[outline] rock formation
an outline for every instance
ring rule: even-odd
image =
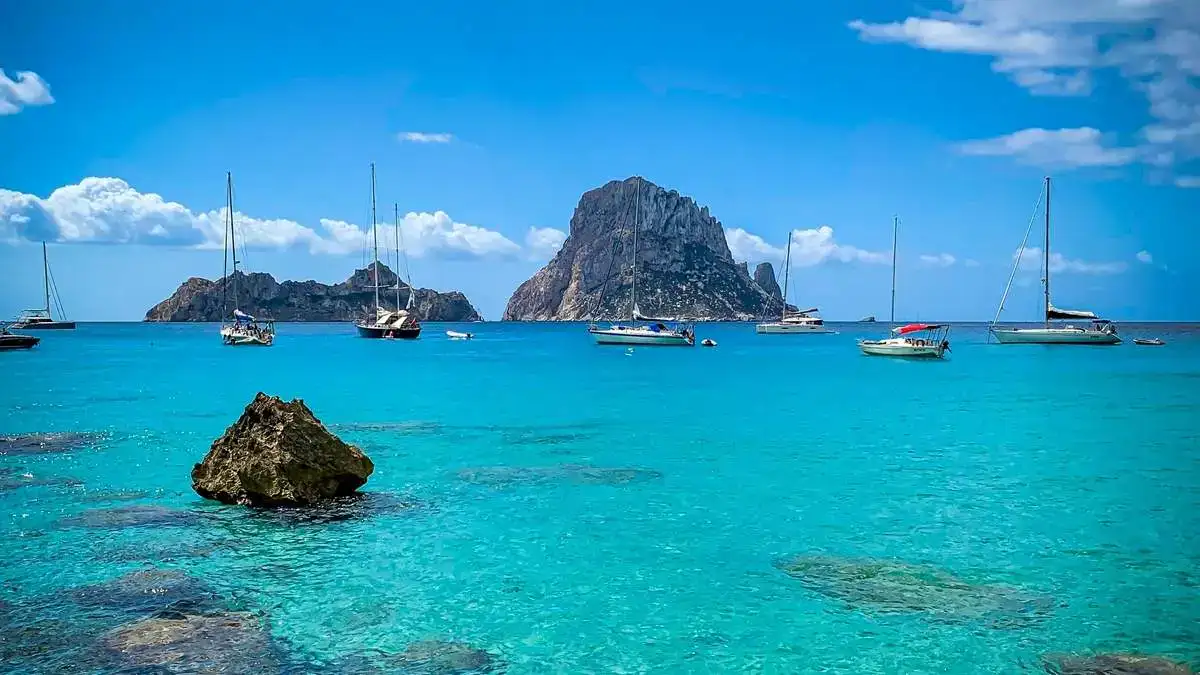
[[[761,262],[755,269],[753,280],[761,289],[773,298],[781,302],[783,301],[781,289],[778,283],[771,263],[767,262]]]
[[[1053,675],[1191,675],[1194,671],[1186,665],[1160,657],[1131,654],[1109,653],[1089,656],[1063,655],[1048,655],[1043,658],[1043,670]]]
[[[352,494],[364,484],[373,470],[373,464],[359,449],[343,442],[327,430],[300,399],[288,403],[260,392],[246,408],[241,417],[216,440],[202,462],[192,469],[193,489],[203,497],[229,503],[259,506],[305,506]]]
[[[691,199],[637,177],[624,180],[611,182],[583,194],[571,220],[569,236],[553,259],[514,292],[502,317],[506,320],[567,320],[629,318],[632,308],[633,224],[637,208],[637,304],[641,312],[649,315],[712,320],[744,320],[781,313],[782,303],[758,287],[749,276],[746,267],[732,260],[721,223]]]
[[[281,321],[352,321],[374,312],[373,270],[369,266],[355,271],[344,283],[328,285],[312,281],[285,281],[279,284],[270,274],[236,272],[241,310],[256,316]],[[147,312],[145,321],[166,322],[219,321],[223,320],[223,280],[215,281],[194,277],[184,282],[172,296],[156,305]],[[417,288],[413,308],[420,319],[430,321],[473,321],[481,319],[480,315],[460,291],[442,293],[429,289]],[[397,275],[381,262],[379,268],[380,285],[390,289],[380,291],[381,303],[388,307],[395,306],[395,291],[389,288],[397,283]],[[400,281],[400,302],[406,304],[409,286]],[[232,293],[232,274],[228,282]]]

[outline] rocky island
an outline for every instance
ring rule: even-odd
[[[372,267],[368,267],[355,271],[346,281],[332,285],[309,281],[286,281],[279,283],[269,274],[236,272],[242,310],[254,315],[279,321],[351,321],[373,312],[374,298]],[[233,274],[225,279],[214,281],[197,277],[188,278],[170,297],[151,308],[143,320],[150,322],[213,322],[223,320],[223,287],[226,282],[232,284]],[[424,321],[478,321],[482,317],[462,293],[457,291],[443,293],[429,289],[417,288],[413,310]],[[397,276],[386,265],[379,263],[379,285],[390,287],[397,283]],[[394,303],[394,291],[381,292],[386,307]],[[409,287],[400,280],[402,302],[406,301]]]
[[[570,221],[569,235],[554,258],[513,293],[502,318],[516,321],[612,319],[628,318],[631,312],[632,274],[632,232],[636,203],[638,210],[637,281],[639,310],[648,315],[707,320],[746,320],[779,315],[784,307],[769,263],[755,272],[767,289],[752,279],[746,265],[733,260],[720,222],[691,198],[656,185],[638,176],[619,181],[615,180],[583,194]]]

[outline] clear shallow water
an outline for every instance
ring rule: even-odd
[[[356,660],[428,639],[462,642],[495,654],[511,673],[563,672],[980,673],[1039,672],[1038,658],[1046,652],[1140,652],[1200,663],[1200,328],[1122,326],[1124,336],[1162,335],[1168,346],[1093,348],[986,345],[982,326],[955,327],[951,360],[931,364],[863,357],[853,342],[885,328],[845,325],[837,336],[755,336],[751,325],[702,325],[697,334],[718,340],[718,349],[625,349],[592,346],[581,325],[471,324],[475,341],[448,341],[436,324],[417,342],[357,340],[350,325],[281,325],[277,346],[263,350],[221,348],[212,325],[83,324],[76,333],[46,333],[34,352],[1,354],[0,434],[63,431],[103,432],[99,448],[0,459],[0,470],[37,479],[76,478],[82,485],[24,485],[0,492],[0,597],[9,669],[63,671],[131,613],[81,604],[76,589],[150,566],[186,571],[232,608],[257,612],[297,672],[354,672]],[[366,517],[301,525],[203,501],[190,491],[189,469],[259,390],[305,401],[334,432],[365,449],[377,466],[366,491],[413,502],[414,508],[365,508]],[[945,613],[906,596],[913,611],[888,611],[889,590],[843,576],[814,585],[780,571],[778,561],[798,554],[832,558],[855,575],[863,558],[887,559],[949,572],[971,591],[931,592],[924,599],[971,604]],[[137,527],[86,527],[69,520],[90,509],[136,506],[179,508],[187,519]],[[646,469],[638,474],[583,472],[578,466]],[[987,612],[999,604],[1016,620],[996,622]],[[1013,610],[1011,597],[1034,599]]]

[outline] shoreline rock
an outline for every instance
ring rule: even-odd
[[[309,506],[354,494],[367,480],[374,468],[373,463],[360,449],[344,442],[327,430],[300,398],[287,403],[278,398],[259,392],[237,421],[218,438],[202,461],[193,467],[191,475],[194,489],[200,496],[229,504],[265,507],[288,506]]]

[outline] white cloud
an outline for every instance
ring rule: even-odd
[[[919,256],[921,263],[925,265],[937,267],[949,267],[955,264],[956,260],[955,256],[947,253],[939,254],[924,254]]]
[[[196,212],[153,193],[141,193],[118,178],[86,178],[78,184],[58,188],[48,198],[0,189],[0,242],[18,240],[121,244],[169,245],[196,248],[219,248],[223,247],[225,209]],[[414,256],[509,256],[521,253],[521,247],[497,231],[454,221],[446,212],[440,211],[407,213],[401,220],[400,234],[408,254]],[[317,229],[286,219],[263,219],[236,212],[235,217],[240,246],[262,249],[300,248],[316,254],[345,254],[361,251],[370,238],[368,228],[335,219],[321,219]],[[379,239],[382,246],[391,246],[396,234],[393,224],[380,225]]]
[[[1200,176],[1180,176],[1175,179],[1174,183],[1177,187],[1184,188],[1200,188]]]
[[[1067,258],[1060,253],[1051,252],[1049,264],[1051,273],[1055,274],[1066,273],[1074,273],[1098,275],[1118,274],[1125,271],[1128,266],[1123,262],[1092,262]],[[1020,248],[1014,254],[1014,260],[1019,254],[1021,258],[1020,269],[1026,272],[1040,272],[1043,261],[1043,250],[1039,247],[1026,247],[1022,256]]]
[[[424,143],[422,144],[436,143],[440,144],[449,143],[455,138],[451,133],[431,133],[410,131],[398,133],[398,138],[401,142]]]
[[[47,83],[36,73],[29,71],[19,71],[15,73],[16,79],[10,79],[0,67],[0,116],[11,115],[20,112],[23,107],[53,104],[55,100],[51,94]]]
[[[1134,161],[1138,155],[1138,149],[1113,147],[1105,142],[1104,136],[1099,130],[1088,127],[1052,130],[1032,128],[993,138],[966,142],[958,145],[959,152],[966,155],[985,156],[1011,156],[1021,163],[1050,167],[1087,167],[1124,165]]]
[[[828,261],[844,262],[887,263],[890,259],[889,254],[869,251],[836,242],[832,227],[822,226],[814,229],[792,230],[791,259],[792,264],[801,267],[815,266]],[[726,228],[725,233],[727,242],[735,261],[754,261],[769,260],[781,262],[785,259],[785,247],[773,247],[760,237],[739,228]]]
[[[561,248],[567,237],[567,233],[553,228],[544,228],[530,227],[525,238],[525,246],[531,257],[538,260],[544,260],[553,257]]]
[[[1200,3],[1190,0],[954,0],[952,12],[934,12],[890,22],[874,23],[858,20],[848,24],[865,41],[903,44],[931,51],[985,56],[991,60],[991,69],[1035,95],[1080,96],[1090,94],[1094,77],[1104,70],[1122,76],[1131,91],[1143,95],[1154,122],[1143,129],[1137,156],[1125,160],[1127,148],[1110,148],[1099,163],[1075,164],[1081,166],[1111,166],[1138,159],[1161,167],[1200,156],[1200,28]]]
[[[1136,254],[1136,259],[1140,262],[1148,264],[1153,264],[1153,258],[1152,254],[1147,251],[1143,250]]]

